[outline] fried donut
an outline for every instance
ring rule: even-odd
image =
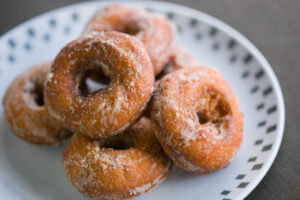
[[[56,120],[51,117],[47,112],[44,105],[43,96],[43,86],[46,75],[50,68],[51,62],[42,64],[30,68],[16,78],[7,89],[3,101],[4,112],[6,121],[9,127],[14,134],[26,142],[39,145],[55,145],[61,142],[70,136],[71,132],[67,130]]]
[[[178,166],[190,172],[198,174],[203,174],[213,172],[221,169],[227,166],[239,148],[242,138],[242,116],[235,97],[230,88],[218,72],[211,69],[200,67],[187,68],[176,71],[166,76],[159,81],[151,105],[151,111],[152,127],[160,143],[165,151],[173,160]]]
[[[158,80],[162,78],[164,76],[177,70],[185,68],[195,67],[197,66],[197,62],[192,53],[183,47],[182,47],[175,45],[173,48],[172,46],[171,55],[168,62],[162,71],[156,76],[156,80]]]
[[[49,113],[64,124],[68,128],[74,132],[78,132],[83,133],[92,138],[100,138],[114,135],[121,132],[138,120],[144,108],[151,96],[154,79],[153,68],[149,57],[142,43],[134,37],[128,35],[123,33],[111,31],[113,32],[95,32],[90,35],[80,38],[70,43],[63,48],[54,60],[45,85],[45,97],[46,107]],[[79,87],[82,77],[88,69],[102,69],[103,73],[111,80],[106,89],[102,88],[87,96],[81,95]]]
[[[193,55],[186,49],[182,47],[178,46],[174,46],[171,52],[172,52],[168,62],[164,68],[156,77],[156,83],[163,77],[168,74],[180,69],[193,67],[197,66],[197,62]],[[149,104],[146,108],[143,114],[146,117],[150,118],[151,108],[150,102]]]
[[[63,155],[63,165],[66,176],[78,191],[83,195],[90,198],[101,200],[119,200],[126,199],[137,196],[150,190],[164,180],[171,170],[172,165],[172,161],[166,156],[152,132],[150,120],[143,118],[123,134],[96,141],[80,134],[75,134],[65,148]]]
[[[164,70],[165,73],[168,74],[177,70],[185,68],[195,67],[197,66],[197,62],[192,53],[183,47],[178,46],[174,46],[172,49],[170,59],[169,57],[169,62],[168,62],[166,67]]]
[[[174,40],[176,34],[175,29],[175,25],[169,20],[165,16],[157,14],[150,13],[142,10],[135,10],[121,6],[117,5],[111,5],[106,7],[99,10],[92,18],[88,23],[83,34],[89,33],[93,31],[117,31],[126,33],[134,36],[141,40],[144,44],[148,52],[152,62],[154,69],[154,73],[157,74],[161,71],[167,62],[169,57],[170,52],[170,48]]]

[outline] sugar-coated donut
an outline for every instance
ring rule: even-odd
[[[87,197],[100,200],[118,200],[127,199],[139,195],[148,191],[163,181],[170,171],[172,166],[172,161],[166,156],[152,132],[150,120],[143,118],[128,130],[122,134],[97,141],[89,138],[80,134],[75,134],[71,139],[65,148],[63,155],[63,165],[66,176],[80,193]]]
[[[208,68],[198,67],[181,69],[165,76],[158,83],[157,88],[154,94],[151,106],[151,112],[152,126],[155,133],[164,150],[173,160],[180,167],[190,172],[198,174],[204,174],[219,170],[227,166],[239,148],[242,138],[242,116],[235,97],[230,88],[218,72]]]
[[[167,75],[168,74],[175,71],[180,69],[187,68],[195,67],[197,66],[197,62],[192,53],[183,47],[177,46],[177,45],[172,48],[171,55],[169,59],[169,61],[164,69],[164,71]]]
[[[180,69],[187,68],[195,67],[198,65],[197,62],[192,53],[183,47],[176,45],[174,45],[171,49],[169,60],[166,65],[160,73],[156,76],[156,80],[158,80],[162,78],[164,76],[175,71]]]
[[[144,44],[148,52],[153,64],[154,69],[154,73],[157,74],[161,71],[167,62],[169,57],[171,47],[173,42],[176,35],[175,29],[175,25],[168,19],[163,15],[151,13],[143,10],[135,10],[118,5],[111,5],[106,7],[99,10],[92,18],[88,23],[83,34],[87,34],[93,31],[112,31],[112,30],[126,33],[134,36],[141,40]]]
[[[6,122],[13,133],[20,138],[29,143],[40,145],[55,145],[61,142],[70,136],[71,132],[66,129],[56,120],[51,117],[47,112],[44,105],[43,98],[44,80],[45,82],[46,75],[50,68],[51,63],[49,62],[31,67],[16,78],[8,88],[3,99],[3,105]]]
[[[173,48],[172,46],[171,55],[168,62],[164,68],[158,75],[156,75],[156,85],[161,78],[168,74],[180,69],[187,68],[189,68],[197,66],[197,62],[192,53],[183,47],[182,47],[175,45]],[[151,109],[150,102],[149,104],[146,108],[143,114],[146,117],[150,117]]]
[[[63,48],[54,60],[45,85],[45,101],[48,112],[57,119],[64,123],[66,127],[75,132],[79,132],[93,138],[98,138],[111,136],[121,132],[136,121],[140,116],[151,95],[154,79],[153,68],[149,57],[142,43],[134,37],[123,33],[111,31],[112,32],[96,32],[78,39],[70,43]],[[102,88],[87,96],[80,95],[79,89],[80,81],[86,70],[93,69],[102,69],[103,73],[111,80],[107,88]]]

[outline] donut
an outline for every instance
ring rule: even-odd
[[[242,115],[238,107],[237,101],[233,93],[230,88],[219,73],[211,69],[202,67],[195,67],[178,70],[162,78],[158,83],[157,89],[155,90],[151,106],[151,117],[153,130],[164,150],[178,166],[192,173],[199,174],[203,174],[213,172],[222,169],[228,165],[239,148],[242,138]]]
[[[168,62],[162,71],[157,75],[156,76],[156,83],[163,77],[168,74],[180,69],[193,67],[197,66],[197,62],[191,52],[184,48],[176,45],[177,46],[172,47],[171,55]],[[149,104],[146,108],[143,114],[144,117],[150,118],[151,112],[151,103],[149,103]]]
[[[66,129],[56,120],[49,115],[46,110],[43,99],[43,85],[48,71],[49,71],[51,63],[45,63],[36,65],[28,69],[16,78],[7,89],[3,99],[3,104],[5,119],[9,127],[14,134],[26,142],[38,145],[54,145],[58,144],[70,136],[71,132]]]
[[[165,68],[164,69],[165,74],[168,74],[177,70],[185,68],[195,67],[197,66],[197,62],[193,55],[193,54],[183,47],[178,46],[174,46],[172,49],[170,58]]]
[[[84,31],[83,35],[89,33],[93,31],[117,31],[126,33],[134,36],[143,42],[148,52],[152,62],[154,69],[154,73],[157,74],[161,71],[167,62],[169,57],[171,47],[176,35],[175,26],[171,21],[164,16],[160,14],[156,14],[152,13],[142,10],[135,10],[118,5],[111,5],[106,7],[99,10],[92,18],[88,23]]]
[[[137,196],[150,190],[164,180],[171,170],[172,165],[172,161],[166,156],[155,137],[151,129],[151,121],[142,117],[136,124],[122,134],[98,140],[93,140],[81,134],[75,134],[66,146],[63,153],[63,165],[64,171],[67,177],[76,189],[83,195],[90,198],[101,200],[119,200],[126,199]]]
[[[177,70],[185,68],[195,67],[197,66],[197,62],[193,55],[193,54],[183,47],[176,45],[173,46],[171,50],[171,54],[168,61],[166,65],[160,73],[156,76],[156,80],[158,80],[162,78],[164,76]]]
[[[82,37],[66,45],[59,53],[53,62],[50,72],[45,83],[45,101],[48,112],[55,118],[61,122],[68,128],[74,132],[78,132],[83,133],[92,138],[101,138],[111,136],[120,133],[139,119],[144,108],[151,96],[154,79],[153,68],[149,57],[142,43],[136,38],[126,34],[112,31],[113,32],[94,32],[87,36]],[[82,95],[80,88],[80,83],[85,73],[92,69],[100,69],[103,73],[110,81],[106,88],[101,88],[88,95]]]

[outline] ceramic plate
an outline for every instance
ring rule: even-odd
[[[244,116],[244,134],[241,148],[232,162],[226,169],[208,175],[198,176],[192,175],[176,167],[163,183],[148,193],[140,196],[136,199],[176,200],[187,199],[192,200],[207,199],[212,200],[243,199],[255,188],[269,169],[278,151],[283,134],[284,122],[284,105],[281,90],[273,71],[267,61],[254,45],[237,31],[220,21],[199,11],[170,3],[142,1],[138,2],[120,2],[130,7],[145,8],[152,12],[162,13],[166,15],[177,24],[179,33],[177,43],[191,50],[201,65],[217,68],[221,73],[234,91]],[[3,108],[1,104],[0,110],[0,199],[28,199],[32,200],[77,199],[85,199],[72,186],[65,177],[62,167],[62,151],[65,144],[57,147],[42,147],[30,145],[16,138],[6,126],[3,117]],[[58,9],[34,18],[22,24],[0,37],[0,101],[6,89],[13,79],[24,70],[34,64],[53,59],[60,49],[68,42],[78,37],[82,31],[86,22],[97,9],[106,5],[108,2],[87,2]]]

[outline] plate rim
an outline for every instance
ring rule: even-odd
[[[273,150],[270,154],[268,159],[265,163],[265,167],[253,178],[252,183],[247,188],[243,190],[237,195],[236,199],[243,199],[247,197],[259,184],[270,169],[279,151],[282,140],[284,134],[285,118],[285,110],[284,99],[280,85],[277,77],[271,66],[267,60],[255,45],[248,39],[242,34],[234,28],[219,19],[204,12],[193,8],[175,3],[160,1],[154,1],[148,0],[144,1],[136,0],[132,0],[122,1],[118,0],[108,1],[109,0],[102,1],[92,0],[94,1],[89,1],[72,4],[53,9],[44,13],[39,14],[15,26],[15,27],[4,33],[0,37],[0,41],[6,37],[19,28],[26,25],[31,23],[37,19],[41,17],[45,17],[49,15],[54,15],[55,13],[65,9],[71,9],[75,7],[91,4],[97,4],[102,5],[115,3],[124,5],[135,4],[146,5],[153,4],[163,5],[178,13],[191,17],[195,17],[208,24],[213,26],[222,31],[239,42],[242,45],[257,59],[261,66],[266,72],[275,91],[275,97],[278,102],[278,122],[277,137],[274,142]]]

